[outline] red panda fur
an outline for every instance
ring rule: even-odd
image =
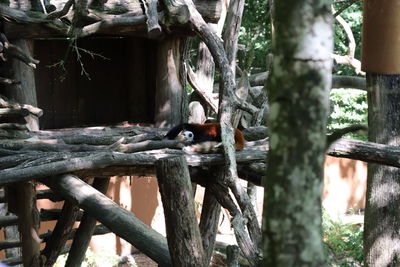
[[[200,146],[196,146],[192,145],[193,151],[205,153],[208,151],[215,152],[218,146],[217,144],[221,142],[221,127],[219,123],[207,123],[203,124],[181,124],[172,128],[167,134],[166,137],[169,139],[182,139],[182,133],[189,131],[193,133],[193,137],[192,144],[201,144],[207,142],[214,142],[209,144],[204,144],[204,147]],[[244,149],[245,144],[245,140],[242,132],[238,129],[234,129],[235,147],[236,151],[240,151]]]

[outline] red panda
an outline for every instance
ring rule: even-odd
[[[192,145],[184,148],[184,152],[194,152],[209,153],[213,153],[217,152],[220,146],[221,142],[221,127],[219,123],[192,124],[185,123],[176,126],[169,130],[169,132],[164,136],[168,139],[176,139],[184,141],[190,141]],[[245,140],[241,131],[235,128],[234,139],[235,137],[235,147],[236,151],[241,151],[244,147]]]

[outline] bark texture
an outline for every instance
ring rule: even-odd
[[[183,89],[183,86],[180,80],[181,48],[183,40],[178,38],[174,38],[170,37],[165,39],[158,47],[158,59],[156,79],[156,108],[155,121],[157,127],[171,127],[183,122],[187,122],[188,110],[187,112],[186,93]]]
[[[207,266],[204,256],[203,246],[201,241],[200,232],[196,219],[193,195],[188,166],[183,156],[176,156],[158,160],[156,164],[158,182],[164,210],[168,245],[170,252],[173,266],[191,267],[200,266]]]
[[[400,169],[398,168],[374,164],[368,164],[368,171],[364,238],[365,266],[398,266],[400,259],[400,210],[398,209],[400,202],[400,184],[399,180],[400,174]],[[398,106],[400,101],[400,75],[389,75],[367,74],[368,102],[369,141],[396,146],[400,146],[400,111]]]
[[[331,56],[333,44],[332,33],[332,20],[330,12],[330,1],[275,1],[274,22],[275,34],[273,43],[274,55],[271,83],[269,90],[270,104],[269,116],[270,146],[266,179],[264,180],[265,190],[263,235],[264,266],[325,266],[321,232],[321,203],[323,164],[326,145],[326,123],[329,107],[329,91],[331,84]]]
[[[62,175],[49,178],[43,182],[53,190],[63,196],[72,203],[89,212],[91,215],[117,235],[129,242],[160,265],[161,266],[171,266],[171,262],[166,240],[162,235],[150,228],[136,217],[134,214],[122,208],[116,203],[81,180],[74,176],[68,175]],[[109,212],[111,210],[114,212]]]

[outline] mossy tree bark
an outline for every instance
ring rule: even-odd
[[[368,164],[367,190],[365,220],[364,242],[365,262],[365,266],[398,266],[400,255],[400,236],[399,232],[400,224],[400,213],[399,209],[400,197],[398,190],[400,186],[400,169],[398,168],[375,164]],[[400,146],[400,137],[399,139],[400,127],[399,105],[400,99],[400,75],[393,75],[367,74],[368,102],[368,107],[369,141],[396,146]]]
[[[269,93],[270,105],[269,116],[270,146],[267,173],[264,183],[265,189],[263,236],[264,266],[325,266],[321,233],[321,201],[324,154],[326,149],[326,127],[329,105],[329,91],[331,84],[331,55],[333,46],[330,1],[291,0],[275,2],[274,19],[275,36],[273,45],[274,55]]]

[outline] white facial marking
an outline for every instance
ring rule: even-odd
[[[185,130],[184,130],[180,132],[176,138],[177,139],[183,141],[193,141],[194,137],[194,136],[193,132]]]

